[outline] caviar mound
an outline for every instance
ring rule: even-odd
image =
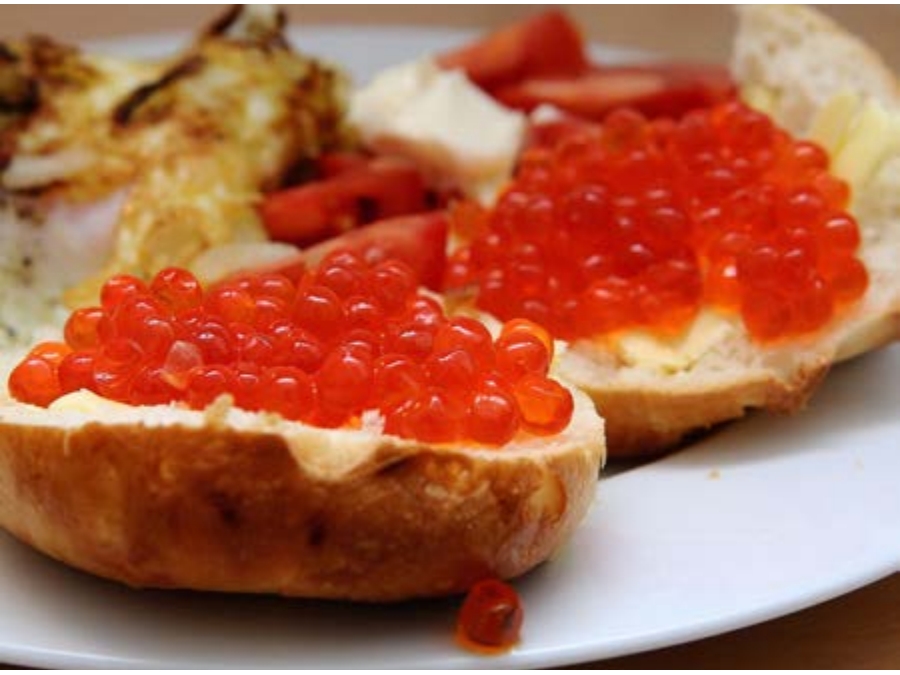
[[[0,407],[0,525],[22,541],[74,567],[133,586],[279,594],[319,598],[384,601],[459,593],[484,576],[515,577],[545,560],[567,540],[592,501],[604,452],[602,423],[585,395],[573,390],[573,420],[558,434],[506,445],[501,450],[466,444],[435,445],[388,436],[370,430],[323,429],[265,414],[214,405],[203,412],[162,405],[136,407],[101,400],[67,409],[58,404],[48,409],[17,404]]]
[[[863,296],[869,282],[866,268],[856,255],[860,242],[859,226],[847,210],[850,194],[847,184],[829,174],[829,156],[814,143],[794,140],[763,115],[736,101],[689,113],[683,120],[647,120],[631,110],[614,111],[601,126],[584,125],[553,143],[533,148],[523,156],[515,179],[492,210],[481,213],[470,207],[456,210],[460,230],[474,234],[471,244],[457,251],[450,262],[447,283],[450,288],[476,285],[477,306],[503,319],[523,316],[548,326],[555,335],[570,340],[639,329],[665,334],[677,334],[694,320],[702,306],[737,315],[757,342],[771,342],[814,333]]]
[[[542,328],[521,319],[505,325],[496,339],[475,318],[446,316],[439,302],[418,292],[413,272],[393,259],[370,265],[357,255],[339,249],[295,283],[279,274],[248,274],[204,289],[190,273],[173,267],[159,272],[149,284],[128,275],[114,276],[103,285],[99,306],[75,310],[66,322],[63,342],[39,343],[11,373],[8,387],[16,400],[45,407],[69,393],[86,390],[110,400],[133,405],[175,404],[201,410],[226,393],[242,410],[275,412],[285,418],[328,428],[359,427],[367,411],[378,413],[386,433],[433,443],[466,441],[501,446],[521,434],[553,435],[565,428],[571,418],[572,402],[570,391],[548,376],[554,345]]]

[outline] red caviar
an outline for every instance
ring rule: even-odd
[[[495,653],[507,650],[519,641],[524,615],[521,601],[515,590],[509,585],[497,579],[485,579],[474,584],[464,600],[457,618],[457,640],[464,647],[478,652]]]
[[[706,303],[740,314],[753,338],[764,342],[817,330],[866,291],[869,276],[856,255],[860,240],[858,225],[848,212],[849,186],[828,173],[828,156],[819,146],[790,138],[765,116],[736,101],[687,114],[681,121],[647,119],[626,109],[612,113],[601,127],[585,125],[547,146],[534,147],[524,154],[514,180],[489,212],[467,204],[453,211],[454,228],[472,241],[453,255],[447,267],[446,287],[478,286],[478,306],[502,318],[526,317],[547,326],[556,335],[569,339],[640,327],[667,333],[680,330]]]
[[[337,251],[296,283],[278,274],[249,275],[219,283],[205,290],[187,270],[164,269],[148,284],[126,275],[111,278],[102,289],[100,306],[76,310],[65,324],[65,343],[39,344],[12,372],[8,386],[16,399],[45,407],[60,396],[83,388],[129,405],[175,403],[200,410],[223,394],[231,394],[237,406],[253,411],[263,410],[324,427],[355,426],[364,411],[375,409],[384,417],[386,432],[430,442],[473,441],[489,445],[504,445],[521,430],[540,434],[562,431],[571,420],[571,394],[547,375],[554,348],[546,331],[526,319],[508,323],[495,341],[482,323],[468,317],[448,318],[436,300],[418,293],[413,272],[402,263],[391,261],[370,265],[352,253]]]

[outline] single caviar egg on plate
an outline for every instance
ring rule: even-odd
[[[846,209],[851,195],[847,184],[830,174],[828,155],[814,143],[794,140],[764,115],[736,101],[690,113],[680,120],[649,120],[625,108],[608,115],[603,125],[580,124],[526,150],[514,180],[491,210],[468,204],[453,210],[454,229],[469,241],[452,255],[446,273],[447,288],[477,287],[477,306],[505,320],[523,316],[547,326],[558,337],[573,339],[638,328],[666,334],[682,331],[705,305],[739,315],[753,339],[767,343],[821,329],[837,313],[860,298],[868,286],[867,270],[856,255],[860,242],[859,226]]]
[[[548,375],[554,349],[546,331],[527,319],[506,323],[496,340],[481,322],[466,316],[448,317],[436,299],[418,292],[415,274],[405,264],[391,259],[371,265],[353,253],[338,250],[296,281],[275,273],[242,274],[205,288],[187,271],[175,268],[162,269],[149,283],[125,274],[110,278],[101,289],[99,306],[75,309],[64,326],[65,342],[40,344],[13,370],[8,384],[15,399],[45,407],[63,395],[85,389],[112,400],[133,405],[174,404],[200,410],[225,393],[243,410],[275,412],[285,418],[327,428],[356,427],[366,411],[378,411],[387,433],[428,442],[472,441],[489,446],[502,446],[521,432],[543,435],[561,432],[573,416],[572,394]]]
[[[466,596],[459,611],[457,619],[457,642],[466,649],[485,654],[499,654],[512,648],[519,640],[524,614],[520,597],[510,585],[498,579],[488,578],[475,583]]]

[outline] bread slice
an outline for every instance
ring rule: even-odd
[[[802,7],[753,7],[740,8],[734,68],[746,91],[780,124],[802,134],[818,134],[833,158],[833,169],[852,184],[852,211],[860,223],[863,239],[860,254],[870,274],[870,288],[860,303],[814,335],[769,347],[753,343],[739,322],[705,310],[686,334],[671,342],[648,335],[632,334],[614,344],[598,340],[581,340],[572,344],[562,360],[561,373],[591,396],[605,419],[610,458],[655,454],[674,447],[694,432],[743,416],[747,410],[758,408],[787,414],[801,409],[834,363],[884,345],[900,336],[900,273],[895,262],[900,248],[900,119],[896,78],[872,51],[815,10]]]
[[[0,405],[0,525],[26,543],[77,568],[134,586],[263,593],[370,601],[388,601],[461,592],[483,576],[516,577],[547,559],[566,541],[591,504],[604,451],[602,424],[588,398],[575,391],[575,412],[568,429],[553,438],[531,437],[502,448],[427,445],[381,434],[376,418],[359,430],[325,430],[232,408],[224,398],[202,413],[167,406],[129,407],[80,393],[60,400],[50,410],[19,404]]]

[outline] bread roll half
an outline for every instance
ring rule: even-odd
[[[483,576],[515,577],[544,561],[564,543],[591,504],[604,451],[602,422],[585,396],[575,391],[575,412],[567,430],[553,438],[531,437],[502,448],[431,446],[381,434],[378,425],[358,430],[324,430],[231,408],[224,398],[203,413],[166,406],[132,407],[113,404],[79,393],[47,410],[18,404],[0,406],[0,525],[26,543],[74,567],[134,586],[262,593],[369,601],[388,601],[461,592]]]

